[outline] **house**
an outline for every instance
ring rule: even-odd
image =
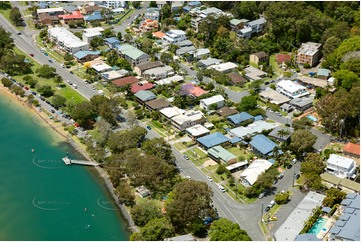
[[[275,128],[267,135],[269,136],[280,142],[285,142],[289,141],[289,140],[291,136],[294,131],[294,129],[289,127],[281,127],[279,126]]]
[[[236,72],[230,72],[232,73],[228,73],[227,75],[230,79],[230,81],[233,85],[242,86],[248,81],[243,77],[243,76]]]
[[[260,119],[260,120],[255,121],[252,123],[246,126],[247,127],[242,126],[231,129],[228,131],[231,136],[233,137],[237,137],[242,139],[248,136],[252,136],[256,134],[262,133],[263,130],[270,130],[280,125],[277,123],[269,123],[265,121]],[[257,120],[259,116],[257,116],[253,118]]]
[[[156,4],[159,9],[161,9],[168,3],[165,1],[156,1]]]
[[[40,2],[36,4],[33,5],[36,6],[39,8],[37,9],[44,9],[48,8],[48,4],[45,2]]]
[[[40,13],[42,14],[38,14],[38,18],[42,25],[49,25],[47,26],[57,24],[59,23],[59,17],[56,15],[51,15],[48,13]]]
[[[180,30],[169,30],[163,38],[162,37],[162,42],[164,45],[175,44],[179,42],[183,41],[187,39],[186,34],[184,31]]]
[[[300,64],[304,64],[307,63],[311,66],[315,66],[318,63],[321,56],[321,48],[322,44],[313,42],[308,42],[306,43],[302,43],[300,49],[299,47],[298,52],[296,58],[296,62]]]
[[[284,222],[274,233],[274,241],[294,241],[297,235],[301,232],[305,225],[305,224],[313,214],[315,209],[321,206],[323,201],[326,196],[312,191],[310,191],[289,215]]]
[[[67,24],[71,22],[76,23],[82,23],[84,22],[84,18],[80,11],[74,11],[70,14],[68,14],[58,15],[59,19],[62,19],[65,24]]]
[[[321,79],[305,76],[298,76],[297,78],[298,82],[302,85],[304,85],[308,88],[315,88],[319,87],[323,88],[327,86],[328,84],[327,80]]]
[[[160,112],[163,115],[167,118],[170,119],[173,117],[180,115],[185,113],[186,111],[177,107],[173,106],[174,107],[169,107],[161,109]]]
[[[103,19],[103,17],[100,11],[95,11],[89,15],[85,15],[84,18],[85,21],[87,22],[98,21],[102,21]]]
[[[163,79],[172,75],[174,75],[174,71],[172,67],[165,65],[166,66],[162,66],[146,70],[143,74],[144,78],[148,80],[158,80]]]
[[[244,69],[245,73],[246,72],[245,76],[248,80],[253,81],[259,80],[267,76],[268,75],[267,73],[256,68],[252,66],[250,66]]]
[[[245,23],[246,23],[249,21],[245,19],[231,19],[230,22],[230,26],[233,31],[238,32],[239,30],[244,28]]]
[[[229,138],[218,132],[214,132],[216,133],[213,133],[197,139],[197,142],[203,147],[208,150],[209,149],[215,146],[221,145],[226,143],[229,142]]]
[[[226,166],[226,169],[230,171],[232,173],[236,172],[242,169],[247,167],[248,165],[248,161],[246,160],[244,161],[239,162],[229,165],[230,166]]]
[[[250,21],[245,24],[246,26],[252,29],[252,34],[257,33],[263,32],[265,26],[267,22],[265,18],[262,17],[256,20]]]
[[[171,4],[171,10],[172,12],[182,8],[183,5],[183,1],[173,1]]]
[[[249,60],[250,62],[256,64],[257,66],[261,62],[265,63],[268,62],[268,55],[264,52],[263,51],[261,52],[254,53],[250,55]]]
[[[269,87],[268,86],[265,90],[259,93],[259,96],[262,101],[267,102],[273,103],[279,105],[281,105],[290,101],[291,99],[284,95],[283,95],[280,93]]]
[[[255,117],[246,112],[240,112],[242,113],[235,114],[227,117],[227,120],[230,121],[231,124],[235,126],[245,125],[253,122]]]
[[[50,15],[51,16],[57,16],[63,14],[64,14],[64,9],[61,7],[58,7],[54,8],[45,8],[37,9],[36,12],[38,15],[41,14],[46,13]]]
[[[160,39],[162,39],[166,34],[161,31],[156,31],[158,32],[154,32],[153,35],[152,33],[153,37]]]
[[[257,181],[258,177],[272,166],[272,163],[267,160],[263,159],[258,159],[254,161],[241,173],[240,178],[241,181],[243,185],[247,186],[251,186]]]
[[[65,6],[63,6],[63,9],[65,13],[69,13],[69,14],[73,12],[73,11],[77,11],[79,9],[75,6],[69,5]]]
[[[116,9],[117,8],[125,8],[127,5],[126,1],[113,0],[111,1],[105,1],[105,6],[108,8],[112,8]]]
[[[185,81],[183,76],[176,75],[171,77],[170,77],[155,81],[154,83],[157,85],[168,85],[172,83],[176,83]]]
[[[216,64],[218,65],[213,65],[207,68],[208,69],[213,69],[222,73],[228,73],[233,71],[237,69],[238,67],[238,65],[234,63],[230,62],[225,62],[227,63]]]
[[[196,49],[193,54],[193,58],[198,59],[196,60],[201,59],[202,59],[210,57],[210,50],[207,48],[198,48],[200,49]]]
[[[160,8],[147,8],[145,13],[144,14],[144,19],[146,19],[159,20],[160,10]]]
[[[277,54],[276,57],[276,61],[278,65],[282,65],[281,64],[286,62],[291,61],[292,58],[291,55],[287,54]]]
[[[116,86],[121,87],[128,85],[130,86],[135,83],[138,83],[139,80],[136,77],[132,76],[127,76],[129,77],[120,78],[113,81],[112,81]]]
[[[194,85],[191,83],[186,83],[181,86],[180,94],[183,95],[190,95],[195,97],[199,97],[204,94],[208,93],[208,92],[199,87]]]
[[[351,156],[356,158],[360,158],[360,144],[357,144],[351,143],[350,142],[346,144],[343,149],[343,154],[346,155]]]
[[[172,125],[176,128],[181,131],[183,131],[187,128],[193,126],[197,124],[202,124],[206,121],[205,120],[203,113],[200,111],[189,110],[181,114],[176,116],[171,119],[172,121]]]
[[[127,44],[125,44],[117,47],[118,51],[120,52],[122,57],[126,59],[132,66],[135,66],[147,61],[149,61],[149,55],[131,45]]]
[[[277,83],[276,84],[276,91],[288,97],[293,99],[295,98],[299,98],[310,95],[309,94],[309,93],[305,87],[289,80],[283,80]]]
[[[294,107],[292,105],[285,103],[280,106],[281,110],[288,113],[292,111],[293,111]]]
[[[63,27],[56,27],[48,29],[48,35],[50,40],[54,41],[59,48],[65,50],[63,51],[69,52],[73,54],[79,51],[85,50],[89,50],[89,44],[83,41],[82,41],[72,33],[65,28]]]
[[[193,46],[193,43],[189,40],[183,40],[185,41],[181,41],[175,44],[176,45],[180,48],[184,47],[188,47]]]
[[[135,83],[131,85],[131,91],[132,93],[136,93],[141,90],[149,90],[153,88],[154,86],[154,84],[146,82],[147,83]]]
[[[100,51],[93,51],[83,50],[85,51],[81,51],[77,52],[74,54],[73,55],[76,59],[78,62],[82,63],[93,60],[96,58],[98,58],[100,54]]]
[[[148,61],[141,63],[134,67],[134,72],[138,74],[140,76],[142,76],[146,70],[147,70],[159,67],[163,67],[165,65],[162,62],[158,61],[153,62]]]
[[[143,198],[144,198],[150,195],[150,191],[144,186],[143,185],[141,186],[136,187],[136,190],[139,195]]]
[[[216,113],[221,116],[225,118],[226,117],[230,116],[231,115],[237,114],[237,110],[233,108],[228,107],[224,107],[222,108],[217,110]]]
[[[327,166],[326,168],[326,172],[330,173],[342,178],[349,178],[353,176],[356,172],[356,164],[354,160],[349,158],[334,154],[331,154],[329,158],[326,162]]]
[[[330,230],[330,240],[335,241],[360,241],[360,194],[350,194],[352,193],[346,195],[346,197],[341,203],[341,211],[342,215],[338,217],[338,219],[334,225]]]
[[[112,67],[103,62],[101,63],[99,63],[92,65],[92,67],[97,73],[101,73],[109,71],[113,70],[112,69]]]
[[[200,124],[196,124],[198,125],[195,125],[186,129],[185,131],[188,135],[189,136],[194,140],[198,138],[202,137],[206,135],[209,135],[210,133],[209,129]]]
[[[359,194],[360,192],[360,184],[346,178],[341,178],[326,172],[320,175],[323,184],[329,189],[333,187],[334,188],[340,189],[345,192],[348,193],[354,193]]]
[[[211,66],[220,64],[221,62],[222,64],[222,61],[218,59],[214,58],[208,58],[204,60],[200,60],[198,63],[198,66],[203,69],[205,69]]]
[[[87,15],[91,14],[95,12],[99,12],[103,9],[105,8],[96,5],[92,6],[88,5],[88,6],[86,5],[82,7],[81,12],[82,14]]]
[[[134,94],[134,95],[137,101],[142,104],[149,101],[156,99],[157,97],[153,92],[146,90],[141,90]]]
[[[219,146],[215,146],[207,150],[209,157],[219,162],[220,162],[224,163],[228,165],[233,164],[237,162],[237,157],[233,154],[225,149],[221,146],[217,145]]]
[[[319,68],[317,72],[317,78],[324,79],[322,80],[327,80],[330,76],[331,71],[328,69],[323,68]]]
[[[262,157],[268,157],[273,155],[274,148],[278,147],[279,146],[262,134],[257,134],[259,135],[254,136],[250,142],[249,143],[250,146],[253,150],[253,152],[261,156]],[[281,154],[283,152],[279,150],[278,152]]]
[[[101,27],[98,27],[94,28],[89,28],[84,30],[82,37],[83,41],[90,43],[95,37],[99,37],[102,38],[102,32],[105,30]]]
[[[158,20],[147,19],[140,25],[139,29],[140,29],[142,33],[148,32],[152,32],[158,30]]]
[[[215,7],[209,7],[211,8],[207,8],[203,10],[201,10],[201,14],[205,15],[206,17],[210,15],[218,15],[222,13],[223,13],[223,11]]]
[[[121,78],[129,74],[129,71],[125,70],[126,69],[122,69],[120,70],[116,70],[118,71],[112,70],[107,72],[101,73],[101,77],[106,81],[110,81]]]
[[[196,7],[199,7],[203,4],[199,1],[190,1],[192,2],[187,2],[187,5],[192,9]]]
[[[248,39],[251,38],[252,32],[252,28],[250,27],[245,27],[239,31],[237,35],[242,38]]]
[[[209,111],[213,109],[218,109],[224,106],[224,102],[225,100],[223,96],[221,95],[216,95],[205,99],[201,99],[200,102],[200,108],[204,110]]]
[[[117,14],[125,13],[125,9],[121,7],[122,8],[115,8],[111,10],[112,13]]]
[[[160,98],[161,99],[157,99],[149,101],[145,103],[147,108],[150,110],[157,111],[158,111],[165,108],[170,107],[171,105],[167,100]]]
[[[114,37],[109,37],[111,38],[106,38],[104,39],[104,43],[110,48],[112,49],[115,48],[120,45],[120,40],[118,38]]]
[[[312,107],[313,103],[313,100],[311,98],[305,97],[301,97],[303,98],[297,98],[293,99],[288,103],[291,105],[296,108],[296,109],[300,111],[304,111]]]
[[[186,54],[189,54],[189,57],[192,57],[193,54],[196,49],[193,45],[192,46],[184,47],[182,47],[176,50],[176,55],[178,56],[182,56]]]

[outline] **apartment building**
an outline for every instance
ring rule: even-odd
[[[354,160],[349,158],[334,154],[331,154],[329,158],[326,163],[327,165],[326,170],[328,173],[333,174],[339,177],[344,178],[349,178],[353,176],[356,172],[356,164]]]
[[[304,64],[307,63],[311,66],[316,66],[321,56],[321,48],[322,44],[313,42],[308,42],[306,43],[302,43],[302,44],[298,51],[296,58],[296,62],[300,64]]]
[[[293,82],[289,80],[282,80],[276,84],[276,91],[290,98],[298,98],[303,97],[309,95],[309,93],[306,88],[306,87],[303,86]]]
[[[171,119],[172,121],[172,125],[179,130],[182,131],[197,124],[202,124],[206,121],[205,120],[203,113],[200,111],[188,110],[190,111],[187,111],[183,114],[176,116]]]
[[[55,42],[58,47],[63,50],[72,54],[73,54],[79,51],[85,50],[89,50],[89,43],[87,43],[81,40],[72,33],[65,28],[63,27],[53,27],[55,28],[48,29],[48,38]]]
[[[162,39],[162,41],[164,45],[175,44],[179,42],[183,41],[187,39],[186,34],[184,31],[180,30],[171,30],[166,33],[166,34]]]

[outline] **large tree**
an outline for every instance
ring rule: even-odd
[[[118,153],[122,152],[129,149],[134,148],[138,145],[137,144],[143,140],[147,132],[146,129],[145,129],[141,127],[137,126],[133,128],[128,130],[122,130],[111,134],[108,139],[107,143],[109,147],[113,152]]]
[[[296,130],[291,136],[291,141],[289,147],[290,150],[294,152],[297,156],[299,156],[304,152],[308,152],[313,150],[313,146],[317,140],[317,136],[313,134],[308,130],[304,130],[300,129],[302,130]]]
[[[141,228],[140,232],[132,234],[133,235],[129,238],[133,241],[162,241],[166,238],[173,237],[175,234],[174,229],[171,223],[165,218],[155,218],[147,223],[143,228]]]
[[[145,225],[151,220],[155,218],[160,218],[162,217],[162,213],[160,208],[154,200],[142,200],[132,208],[131,211],[132,218],[137,226],[143,227]]]
[[[238,107],[237,106],[238,111],[243,112],[244,112],[255,109],[257,105],[257,97],[255,96],[245,96],[247,97],[243,97]]]
[[[68,104],[68,108],[70,112],[70,116],[77,122],[78,122],[80,126],[87,129],[91,128],[95,120],[96,114],[94,110],[93,106],[90,102],[86,101],[84,101],[78,104],[72,105]]]
[[[22,24],[22,19],[21,14],[18,7],[13,7],[10,12],[10,18],[13,23],[17,26],[21,26]]]
[[[163,138],[153,138],[155,139],[147,140],[142,143],[142,149],[148,154],[152,155],[157,156],[163,160],[168,162],[172,162],[174,159],[174,157],[172,153],[171,147],[168,143],[167,144]]]
[[[220,219],[213,222],[210,228],[209,232],[210,240],[213,241],[250,241],[251,239],[248,235],[246,231],[242,230],[238,224],[231,221],[225,218],[220,218]]]
[[[50,66],[46,64],[47,65],[44,65],[40,67],[36,70],[36,73],[38,73],[38,76],[44,78],[50,78],[55,77],[56,73],[56,69],[55,68]]]

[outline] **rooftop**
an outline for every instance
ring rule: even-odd
[[[220,102],[225,100],[222,95],[216,95],[205,99],[201,99],[200,102],[202,102],[206,105],[208,106],[209,105]]]
[[[360,144],[357,144],[351,143],[350,142],[346,144],[343,149],[343,152],[345,152],[357,155],[358,156],[360,156]]]
[[[143,71],[147,71],[146,70],[158,67],[164,66],[164,64],[162,62],[158,61],[150,62],[152,61],[148,61],[141,63],[136,66],[139,70]]]
[[[259,58],[267,57],[268,55],[266,53],[262,51],[262,52],[253,53],[250,55],[254,55],[258,57]]]
[[[254,80],[258,80],[265,76],[267,76],[267,73],[263,71],[262,71],[259,69],[252,66],[250,66],[244,69],[246,73],[245,76],[249,77],[249,78]]]
[[[92,66],[92,67],[94,70],[98,72],[102,72],[106,70],[110,70],[112,69],[111,66],[110,66],[105,63],[101,63],[93,65]]]
[[[276,123],[269,123],[263,120],[258,120],[249,125],[245,127],[239,127],[229,130],[230,133],[234,136],[242,138],[246,136],[251,136],[255,134],[263,132],[261,131],[263,130],[267,130],[272,129],[278,126],[280,124]]]
[[[118,46],[118,50],[123,54],[126,55],[132,59],[135,60],[142,56],[147,54],[133,46],[128,44],[125,44],[123,45]]]
[[[130,85],[134,83],[137,83],[139,81],[136,77],[132,76],[130,76],[122,78],[112,81],[115,85],[121,87],[129,84]]]
[[[218,64],[222,62],[221,60],[214,58],[208,58],[204,60],[200,60],[199,63],[207,67],[210,66]]]
[[[156,99],[157,96],[152,92],[147,90],[142,90],[138,91],[138,92],[134,94],[134,96],[144,102],[150,101],[151,100]]]
[[[173,122],[174,122],[179,125],[182,125],[187,122],[191,122],[200,120],[204,118],[204,116],[202,112],[200,111],[189,110],[181,114],[176,116],[172,118]]]
[[[319,68],[317,72],[317,76],[323,76],[328,77],[330,75],[331,71],[328,69],[323,68]]]
[[[73,11],[71,14],[59,15],[59,18],[63,18],[64,20],[73,19],[83,19],[83,16],[80,11]]]
[[[206,134],[210,132],[209,130],[200,124],[196,124],[198,125],[195,125],[191,127],[186,129],[185,131],[191,135],[195,137],[199,137],[198,136]]]
[[[196,97],[199,97],[204,94],[208,93],[208,92],[197,86],[195,86],[191,83],[187,83],[183,85],[182,84],[181,90]]]
[[[162,108],[169,107],[170,105],[170,104],[167,100],[160,98],[161,99],[157,99],[146,102],[146,105],[153,109],[153,110],[157,109],[158,110]]]
[[[234,125],[238,125],[245,121],[250,120],[252,119],[253,121],[253,116],[246,112],[240,112],[242,113],[235,114],[228,117],[227,116],[227,120],[231,121]]]
[[[277,54],[276,57],[276,61],[279,65],[280,64],[286,61],[290,61],[291,59],[291,55],[287,54]]]
[[[120,43],[119,39],[115,37],[112,37],[104,39],[105,41],[111,44],[113,44]]]
[[[353,166],[354,166],[355,162],[353,159],[347,158],[339,155],[333,154],[332,153],[327,161],[327,165],[328,164],[344,168],[348,169]]]
[[[226,75],[231,78],[231,82],[234,84],[242,84],[246,82],[247,81],[243,76],[236,72],[232,72]]]
[[[215,146],[211,148],[206,152],[212,156],[217,159],[220,159],[226,162],[237,159],[237,157],[233,154],[225,149],[221,146]]]
[[[307,89],[305,87],[294,82],[290,80],[282,80],[276,84],[276,86],[281,88],[287,91],[287,92],[294,93]]]
[[[165,85],[170,84],[174,82],[179,82],[184,81],[184,77],[182,76],[176,75],[171,77],[165,78],[154,82],[158,85]]]
[[[254,136],[252,140],[248,143],[264,155],[267,155],[271,153],[275,147],[278,147],[278,145],[268,138],[262,134],[257,134],[259,135]]]
[[[135,83],[133,84],[132,84],[131,88],[131,92],[134,93],[136,93],[141,90],[149,90],[153,88],[154,86],[155,85],[151,83],[147,83],[140,85],[139,83]]]
[[[311,98],[304,97],[300,98],[297,98],[293,99],[288,103],[297,107],[301,107],[309,105],[313,103],[313,100]]]
[[[269,102],[279,105],[289,102],[291,99],[284,95],[269,87],[268,86],[265,90],[259,93],[259,96],[264,98],[268,100],[269,100]]]
[[[216,146],[224,143],[230,140],[228,138],[222,134],[218,132],[216,132],[214,133],[197,139],[198,142],[204,146],[209,149],[210,148],[214,146]]]
[[[264,19],[263,17],[249,22],[246,24],[249,26],[251,26],[263,24],[267,22],[265,18]]]
[[[186,113],[184,112],[186,111],[182,109],[178,109],[180,108],[173,106],[175,107],[168,107],[160,110],[160,112],[168,118],[171,118],[178,115]]]
[[[259,159],[254,161],[241,173],[240,177],[248,182],[249,185],[253,185],[257,180],[259,176],[260,175],[267,170],[272,166],[272,163],[267,160],[261,159]]]
[[[79,51],[74,54],[73,55],[75,58],[80,59],[81,59],[87,56],[88,55],[98,55],[101,53],[98,51]]]
[[[158,32],[154,32],[153,35],[153,36],[157,38],[162,39],[166,34],[161,31],[156,31]]]
[[[236,68],[239,66],[236,64],[231,62],[228,62],[224,63],[213,65],[209,67],[208,68],[208,69],[212,69],[222,72],[229,70],[231,70]]]
[[[318,87],[326,87],[328,85],[327,80],[320,79],[306,76],[298,76],[297,79],[306,84],[312,85]]]
[[[64,11],[62,7],[59,7],[55,8],[49,8],[41,9],[37,9],[37,14],[44,13],[58,12],[62,12]]]
[[[222,108],[217,110],[216,112],[223,117],[227,117],[229,116],[237,113],[237,110],[233,108],[227,107],[222,107]]]
[[[145,71],[144,70],[144,75],[150,75],[152,78],[153,74],[155,77],[159,75],[161,75],[167,73],[173,72],[173,68],[169,66],[165,65],[167,66],[161,66],[149,69]]]
[[[294,131],[294,129],[289,127],[283,126],[277,126],[279,127],[275,127],[268,135],[268,136],[281,139],[282,140],[288,140]],[[289,132],[289,133],[284,135],[280,135],[279,131],[283,130],[287,132]]]
[[[301,46],[298,51],[298,54],[313,55],[320,50],[320,48],[322,44],[313,42],[309,42],[305,43],[302,43]]]

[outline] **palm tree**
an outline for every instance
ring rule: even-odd
[[[290,134],[290,131],[288,130],[282,129],[278,131],[277,134],[280,138],[284,137]]]

